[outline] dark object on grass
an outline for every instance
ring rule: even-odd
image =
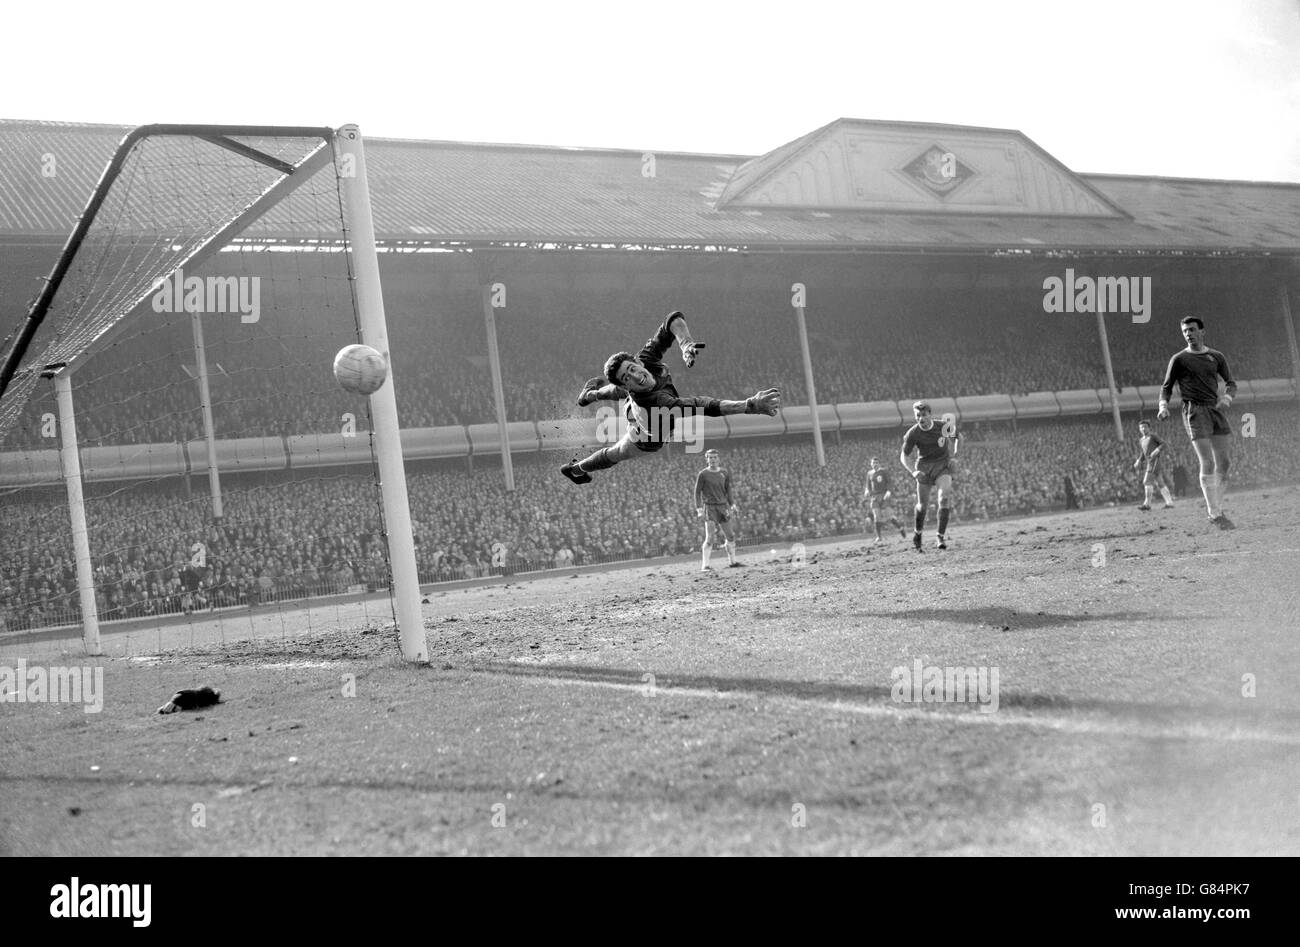
[[[158,709],[157,714],[168,714],[183,710],[197,709],[214,705],[220,702],[220,691],[207,686],[196,689],[187,689],[176,692],[169,701]]]

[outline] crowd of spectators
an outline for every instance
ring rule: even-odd
[[[98,609],[104,620],[263,603],[384,587],[387,573],[376,484],[369,475],[305,469],[291,475],[227,477],[223,493],[224,519],[213,524],[203,481],[155,483],[88,485],[87,506]],[[698,549],[703,532],[692,505],[691,490],[703,457],[675,446],[646,461],[624,464],[580,490],[558,475],[556,459],[546,454],[515,458],[516,491],[507,493],[497,461],[449,461],[412,466],[407,481],[422,583],[683,553]],[[1108,417],[1030,423],[1001,422],[965,426],[955,491],[954,523],[1063,508],[1069,500],[1082,508],[1138,501],[1143,491],[1132,464],[1137,452],[1134,416],[1122,443]],[[894,472],[903,510],[910,506],[910,485],[897,462],[901,431],[827,437],[825,467],[817,467],[809,438],[722,442],[723,462],[735,479],[741,543],[780,543],[865,531],[866,509],[861,497],[869,457],[876,456]],[[76,621],[79,608],[66,502],[60,490],[27,490],[0,501],[0,627],[15,629]],[[1235,439],[1232,485],[1266,483],[1279,472],[1300,469],[1296,439],[1270,433],[1296,427],[1294,407],[1255,408],[1260,436]],[[1196,461],[1175,421],[1165,429],[1174,464],[1189,472],[1194,503]]]
[[[992,291],[910,290],[858,295],[845,290],[816,294],[806,314],[818,401],[832,403],[1106,387],[1095,317],[1043,313],[1039,296]],[[619,348],[635,352],[670,308],[686,310],[697,338],[710,346],[690,372],[669,356],[681,392],[739,398],[771,385],[784,389],[786,404],[806,403],[807,391],[795,322],[786,298],[769,291],[693,289],[684,294],[527,292],[524,285],[495,316],[506,411],[510,420],[537,421],[572,415],[576,391]],[[220,438],[337,431],[343,414],[353,414],[364,427],[365,402],[340,391],[329,372],[334,352],[355,338],[351,313],[306,293],[267,293],[261,319],[248,325],[233,316],[204,321],[215,430]],[[79,435],[83,444],[163,443],[199,439],[203,431],[189,318],[183,315],[142,321],[74,375]],[[475,293],[444,285],[421,296],[410,274],[392,292],[388,311],[400,421],[407,428],[494,422],[495,412],[481,301]],[[1251,302],[1208,291],[1160,301],[1158,319],[1138,324],[1123,316],[1107,318],[1109,345],[1119,386],[1159,384],[1169,357],[1181,346],[1176,317],[1186,311],[1206,314],[1209,343],[1225,351],[1238,378],[1292,377],[1293,371],[1264,297]],[[17,428],[0,441],[0,450],[57,446],[56,431],[41,419],[55,410],[52,387],[42,384]],[[1256,302],[1262,315],[1246,314]]]

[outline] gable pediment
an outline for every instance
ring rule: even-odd
[[[1116,219],[1128,216],[1121,209],[1019,132],[1009,130],[872,122],[843,119],[741,166],[719,198],[718,209],[780,207],[832,210],[867,210],[908,213],[935,212],[948,214],[1082,216]]]

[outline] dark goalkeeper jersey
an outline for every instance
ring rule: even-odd
[[[695,412],[711,417],[721,416],[720,399],[705,397],[681,397],[673,384],[672,377],[663,360],[666,352],[676,341],[669,327],[673,320],[683,314],[674,311],[658,328],[638,353],[637,357],[654,378],[655,386],[650,392],[629,392],[621,388],[616,389],[620,398],[624,398],[624,412],[630,426],[651,441],[669,440],[674,430],[677,418]],[[661,414],[656,420],[651,418],[650,411],[657,409]]]
[[[695,487],[695,504],[697,508],[705,504],[730,506],[732,504],[731,479],[728,471],[720,469],[716,472],[706,468],[699,472]]]
[[[1174,384],[1178,384],[1181,396],[1184,402],[1213,405],[1218,401],[1218,377],[1223,378],[1228,396],[1236,396],[1237,386],[1231,376],[1225,356],[1217,350],[1207,348],[1198,354],[1185,349],[1174,355],[1169,362],[1160,395],[1161,401],[1170,401]]]
[[[919,423],[913,425],[905,435],[903,443],[903,454],[909,454],[914,449],[919,449],[919,461],[933,462],[947,459],[949,455],[948,447],[949,439],[943,432],[943,424],[936,420],[928,431],[922,429]]]

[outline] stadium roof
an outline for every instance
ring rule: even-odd
[[[1018,131],[927,124],[840,119],[758,157],[368,138],[367,156],[377,237],[382,240],[505,245],[727,247],[761,249],[900,250],[970,252],[1013,249],[1099,252],[1300,253],[1300,185],[1073,173]],[[69,233],[126,126],[0,120],[0,240],[61,240]]]

